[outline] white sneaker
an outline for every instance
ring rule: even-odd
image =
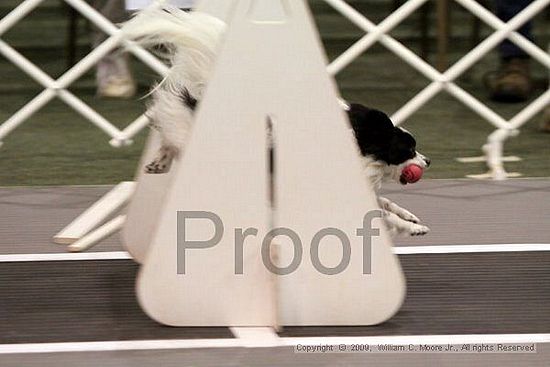
[[[129,67],[129,58],[127,54],[116,51],[106,56],[98,63],[96,71],[97,91],[98,96],[102,97],[117,98],[129,98],[135,95],[137,87]]]
[[[97,93],[100,97],[115,98],[130,98],[134,96],[136,92],[137,87],[135,82],[131,76],[120,76],[114,75],[102,81],[98,87]]]

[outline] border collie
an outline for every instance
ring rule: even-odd
[[[155,174],[164,173],[169,170],[173,159],[181,154],[193,122],[194,110],[201,99],[213,67],[219,42],[225,30],[225,23],[212,16],[198,12],[186,12],[167,5],[154,5],[140,12],[123,26],[122,31],[125,36],[146,47],[156,47],[162,57],[166,59],[172,67],[168,76],[152,89],[152,101],[148,107],[148,115],[152,122],[153,127],[159,130],[162,141],[157,157],[145,167],[147,173]],[[372,183],[377,193],[383,181],[394,180],[403,184],[407,183],[402,170],[413,163],[423,170],[430,166],[430,160],[416,151],[416,142],[413,136],[405,130],[394,126],[386,114],[375,109],[371,109],[359,104],[351,104],[346,109],[363,159],[365,175]],[[385,198],[377,196],[386,224],[392,235],[398,234],[421,235],[428,233],[429,228],[421,224],[419,219],[412,213]]]

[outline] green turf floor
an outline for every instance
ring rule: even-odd
[[[109,137],[57,99],[41,110],[6,138],[0,150],[0,186],[19,185],[106,184],[132,179],[147,131],[140,133],[130,147],[114,148],[109,145]],[[488,123],[450,96],[442,93],[414,114],[404,125],[417,136],[419,151],[432,158],[433,166],[426,174],[426,178],[459,178],[471,173],[485,172],[484,164],[463,164],[455,161],[456,157],[480,155],[480,148],[493,128]],[[336,77],[343,98],[379,108],[391,114],[429,83],[425,78],[380,46],[376,46]],[[508,170],[521,172],[525,176],[550,176],[550,135],[538,132],[538,116],[521,129],[521,135],[506,142],[505,153],[522,157],[522,162],[505,164]],[[144,100],[137,98],[130,100],[103,100],[96,98],[93,86],[93,75],[89,73],[78,81],[71,90],[121,129],[144,111]],[[4,59],[0,58],[0,123],[40,92],[38,86]],[[488,101],[481,83],[482,74],[495,67],[495,55],[487,56],[458,81],[460,85],[493,108],[505,118],[509,118],[526,104],[496,104]],[[343,26],[331,16],[318,16],[327,48],[332,58],[352,43],[361,34],[356,30],[348,31],[349,26]],[[46,49],[23,52],[54,76],[59,75],[64,69],[64,59]],[[138,63],[133,62],[141,85],[141,95],[145,94],[154,73]],[[540,85],[535,94],[539,96],[545,86],[545,69],[536,66],[533,71]],[[451,59],[459,57],[457,52]]]

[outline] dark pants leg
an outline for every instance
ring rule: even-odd
[[[495,0],[496,6],[496,15],[502,20],[506,22],[512,18],[532,2],[532,0]],[[501,59],[520,58],[528,58],[529,56],[521,49],[509,40],[504,40],[499,47],[499,51]],[[533,41],[532,32],[532,22],[530,21],[522,26],[518,31],[529,40]]]
[[[128,80],[132,79],[128,61],[128,54],[118,49],[116,49],[101,59],[97,65],[96,72],[96,80],[99,88],[109,82],[110,78],[116,76]],[[92,0],[92,6],[113,23],[117,24],[128,20],[130,14],[125,10],[125,0]],[[107,39],[107,35],[94,26],[94,31],[92,37],[92,41],[94,49]]]
[[[121,23],[129,19],[129,14],[125,8],[125,0],[93,0],[91,5],[110,21],[116,24]],[[93,47],[95,48],[105,40],[109,37],[94,25],[94,32],[92,38]]]

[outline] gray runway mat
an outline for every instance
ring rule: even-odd
[[[402,186],[393,184],[386,185],[383,191],[386,196],[417,214],[433,231],[426,236],[417,238],[397,238],[396,245],[474,244],[513,243],[550,243],[550,227],[547,219],[550,215],[550,179],[518,179],[503,182],[464,180],[425,180],[413,185]],[[106,186],[83,186],[77,187],[21,188],[0,188],[0,254],[64,252],[66,248],[51,243],[52,236],[111,188]],[[114,235],[94,248],[95,251],[122,250],[118,235]]]
[[[327,327],[285,328],[281,336],[327,336],[452,334],[547,333],[550,329],[550,253],[503,253],[497,254],[423,255],[400,256],[408,281],[408,297],[400,312],[391,320],[379,326],[369,327]],[[128,260],[110,261],[76,261],[20,263],[3,263],[0,267],[0,339],[2,344],[75,341],[232,337],[227,328],[173,328],[161,326],[147,318],[136,303],[134,292],[134,280],[137,266]]]
[[[140,308],[136,301],[134,288],[137,265],[129,260],[110,260],[106,261],[82,261],[15,263],[0,263],[0,343],[32,343],[39,342],[125,340],[150,339],[233,338],[228,328],[176,328],[163,326],[148,318]]]
[[[339,367],[361,366],[392,367],[398,366],[415,367],[435,366],[440,367],[497,367],[548,367],[548,361],[550,357],[550,346],[540,343],[537,347],[537,353],[531,354],[372,354],[296,354],[292,348],[183,350],[128,351],[93,353],[66,353],[23,355],[10,355],[2,356],[2,367],[56,367],[66,365],[74,367],[118,367],[122,366],[143,367],[157,366],[170,367],[217,367],[221,366],[232,367],[262,367],[273,366],[282,367],[286,366]]]
[[[550,179],[515,179],[502,182],[470,180],[427,180],[403,187],[399,185],[386,185],[382,191],[385,196],[412,211],[432,229],[427,236],[419,237],[398,238],[395,245],[481,244],[530,243],[550,243]]]
[[[65,186],[61,187],[45,187],[41,188],[27,187],[0,188],[0,254],[27,253],[42,253],[65,252],[65,246],[58,245],[52,243],[53,236],[113,187],[107,186]],[[117,234],[95,247],[95,251],[112,251],[121,249],[120,243]]]
[[[550,253],[537,253],[461,254],[419,255],[399,256],[407,279],[407,299],[398,314],[382,325],[370,327],[291,327],[285,328],[281,335],[286,336],[350,336],[375,335],[455,334],[544,333],[548,333],[550,329]]]

